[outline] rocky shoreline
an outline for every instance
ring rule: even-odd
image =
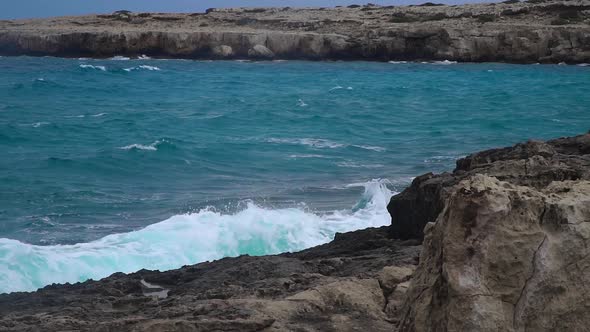
[[[357,331],[583,331],[589,324],[590,292],[586,284],[590,277],[590,138],[589,134],[541,142],[532,141],[505,148],[483,151],[458,160],[454,172],[435,175],[430,173],[416,178],[407,190],[391,198],[389,208],[392,218],[392,226],[338,234],[331,243],[300,252],[272,256],[227,258],[164,272],[142,270],[128,275],[120,272],[102,280],[66,285],[52,285],[32,293],[0,294],[0,331]]]
[[[178,14],[117,12],[110,15],[95,15],[41,19],[0,21],[0,55],[42,55],[74,57],[142,56],[200,59],[296,59],[319,60],[448,60],[466,62],[492,61],[522,63],[590,63],[590,2],[586,0],[557,1],[532,0],[527,2],[509,1],[498,3],[450,6],[427,3],[417,6],[383,6],[369,5],[334,8],[258,8],[210,9],[204,13]]]

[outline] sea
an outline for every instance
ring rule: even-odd
[[[119,57],[107,59],[67,59],[47,57],[0,57],[0,293],[34,290],[55,283],[73,283],[141,269],[166,270],[229,256],[273,254],[296,251],[331,241],[336,233],[383,226],[392,222],[385,208],[391,196],[407,187],[415,176],[428,172],[453,171],[455,160],[482,149],[507,146],[529,139],[546,139],[584,133],[590,129],[590,65],[518,65],[494,63],[410,62],[198,61]]]

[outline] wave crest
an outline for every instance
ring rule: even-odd
[[[165,270],[178,268],[184,265],[244,254],[262,255],[296,251],[329,242],[336,233],[387,225],[391,221],[385,207],[392,193],[380,179],[369,182],[349,185],[349,187],[364,186],[364,193],[355,207],[347,211],[339,211],[324,215],[314,214],[297,208],[269,209],[248,203],[245,209],[234,214],[222,214],[207,208],[193,214],[178,215],[140,230],[127,233],[109,235],[93,242],[70,245],[38,246],[7,239],[0,239],[0,292],[29,291],[54,283],[75,282],[106,277],[115,272],[129,273],[143,268]]]

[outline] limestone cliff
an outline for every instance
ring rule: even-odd
[[[139,13],[119,12],[113,14],[26,20],[0,21],[0,54],[7,55],[29,54],[36,55],[107,57],[117,55],[143,55],[178,58],[234,59],[239,58],[264,59],[333,59],[486,61],[568,63],[590,62],[590,4],[589,0],[571,1],[556,1],[548,0],[516,3],[483,4],[454,6],[430,5],[405,7],[355,6],[348,8],[248,8],[209,10],[205,13],[179,14]]]

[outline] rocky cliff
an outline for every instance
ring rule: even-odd
[[[586,282],[590,279],[590,139],[589,134],[544,142],[532,141],[511,147],[480,152],[459,160],[453,173],[420,175],[409,188],[391,200],[392,226],[337,235],[333,242],[297,253],[259,257],[244,256],[199,264],[165,272],[143,270],[129,275],[119,273],[99,281],[90,281],[73,285],[52,285],[33,293],[0,294],[0,331],[53,331],[70,330],[93,331],[499,331],[585,331],[590,324],[590,292]]]
[[[590,2],[586,0],[572,1],[535,0],[528,2],[513,2],[451,6],[428,4],[403,7],[366,5],[343,8],[248,8],[209,10],[205,13],[182,14],[134,13],[123,11],[113,14],[26,20],[0,21],[0,55],[36,55],[109,57],[116,55],[143,55],[178,58],[233,59],[338,59],[500,61],[524,63],[544,62],[549,63],[566,62],[571,63],[590,62]]]

